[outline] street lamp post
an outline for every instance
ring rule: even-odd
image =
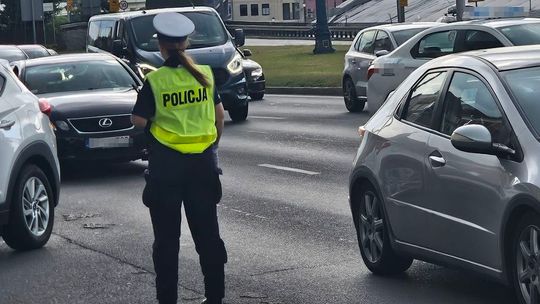
[[[306,4],[305,0],[304,1],[302,5],[303,9],[304,21],[304,23],[307,23],[307,15],[306,8]]]
[[[317,20],[315,34],[316,42],[314,51],[314,54],[332,53],[336,51],[332,46],[331,37],[328,25],[327,15],[326,8],[326,0],[316,0],[316,8]]]

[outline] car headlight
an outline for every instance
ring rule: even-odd
[[[254,78],[258,78],[262,76],[263,74],[262,68],[258,68],[254,70],[251,73],[251,77]]]
[[[230,62],[228,63],[227,68],[229,72],[233,75],[237,75],[241,73],[243,69],[242,62],[242,57],[239,55],[241,54],[235,54]]]
[[[64,121],[56,121],[55,124],[59,129],[65,131],[69,131],[69,125]]]

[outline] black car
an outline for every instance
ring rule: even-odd
[[[57,55],[57,52],[53,50],[37,44],[31,45],[0,45],[0,59],[4,59],[10,62],[29,59],[51,56],[52,55]]]
[[[261,100],[264,98],[265,90],[265,77],[261,65],[253,60],[246,58],[252,56],[252,52],[248,49],[244,49],[243,54],[244,56],[242,62],[245,75],[247,81],[248,89],[248,93],[252,100]]]
[[[15,62],[12,65],[19,77],[33,93],[37,95],[42,103],[50,105],[49,117],[55,128],[58,145],[58,155],[61,160],[72,159],[105,159],[127,161],[146,158],[146,144],[143,132],[134,128],[130,120],[131,112],[136,100],[137,92],[142,83],[129,67],[119,59],[109,54],[74,54],[54,56]]]

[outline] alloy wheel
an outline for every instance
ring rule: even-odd
[[[540,241],[539,243],[540,230],[537,226],[531,225],[522,231],[517,248],[516,257],[517,261],[517,277],[519,281],[519,285],[523,298],[527,304],[536,304],[540,303]]]
[[[32,177],[27,180],[24,186],[22,198],[22,209],[26,225],[29,230],[34,236],[39,237],[45,233],[49,223],[49,199],[45,185],[38,177]]]
[[[355,100],[353,84],[350,80],[346,80],[348,81],[345,81],[344,96],[344,97],[347,108],[353,108],[354,106],[354,100]]]
[[[360,237],[361,245],[365,255],[371,263],[376,263],[381,259],[383,251],[383,246],[384,224],[381,214],[380,202],[374,192],[367,191],[364,196],[363,205],[359,214],[360,229],[361,229]]]

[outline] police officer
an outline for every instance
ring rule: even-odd
[[[132,115],[132,121],[135,126],[147,129],[149,141],[149,163],[145,178],[147,183],[143,193],[143,203],[149,208],[154,232],[153,258],[156,275],[157,300],[161,303],[177,303],[178,275],[178,259],[181,222],[181,206],[183,202],[187,219],[200,260],[204,281],[206,298],[203,303],[213,304],[221,303],[224,296],[224,265],[227,261],[227,253],[219,232],[216,205],[221,198],[221,186],[219,179],[217,164],[213,153],[218,144],[223,127],[224,110],[215,88],[212,71],[208,66],[195,65],[185,53],[188,42],[187,38],[194,30],[194,23],[180,13],[162,13],[154,16],[153,23],[156,31],[161,53],[165,61],[163,67],[148,74],[143,87],[139,93]]]

